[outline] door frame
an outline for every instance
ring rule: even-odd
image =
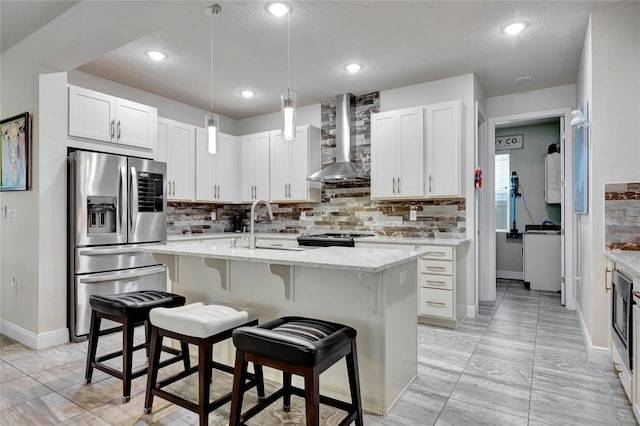
[[[495,117],[489,117],[487,129],[487,141],[484,145],[479,144],[479,155],[480,167],[483,171],[483,185],[484,189],[479,196],[480,215],[478,240],[480,265],[487,265],[479,268],[478,296],[480,300],[496,300],[496,270],[495,213],[495,144],[494,146],[496,124],[510,123],[528,120],[550,118],[560,118],[561,157],[564,169],[562,175],[562,195],[563,199],[562,212],[563,258],[563,283],[565,283],[565,305],[567,309],[575,310],[575,299],[573,257],[573,253],[576,217],[573,213],[572,184],[573,167],[572,150],[572,130],[569,125],[571,108],[554,109]]]

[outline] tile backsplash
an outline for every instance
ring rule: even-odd
[[[326,184],[322,186],[321,203],[273,204],[274,221],[268,220],[264,206],[260,206],[255,232],[288,233],[313,233],[342,230],[372,233],[383,236],[429,237],[443,235],[461,237],[466,236],[466,207],[464,198],[416,201],[371,201],[369,184]],[[226,205],[184,202],[168,202],[168,234],[178,234],[189,231],[195,233],[232,231],[231,218],[238,210],[246,211],[245,224],[249,225],[249,205]],[[370,170],[370,115],[380,110],[379,91],[356,97],[356,166],[367,174]],[[335,102],[321,104],[322,127],[321,132],[321,150],[322,166],[325,167],[335,161]],[[416,210],[416,221],[410,221],[410,210]],[[211,220],[211,214],[215,211],[217,220]],[[303,213],[306,217],[301,219]]]
[[[640,251],[640,183],[616,183],[616,184],[605,184],[605,245],[607,249],[629,250]]]

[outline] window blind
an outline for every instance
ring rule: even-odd
[[[510,182],[510,161],[509,154],[500,154],[495,156],[495,209],[496,231],[509,232],[509,204]]]

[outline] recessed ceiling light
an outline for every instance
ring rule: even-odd
[[[515,35],[519,33],[526,28],[528,24],[525,22],[515,22],[504,27],[502,30],[505,34],[511,35]]]
[[[528,83],[532,81],[532,77],[530,76],[522,76],[517,78],[513,81],[517,84],[524,84]]]
[[[167,58],[167,55],[164,53],[159,51],[151,50],[144,53],[148,56],[148,57],[155,61],[161,61]]]
[[[239,92],[243,97],[248,98],[250,98],[254,96],[255,94],[255,92],[251,90],[242,90]]]
[[[348,72],[352,73],[356,73],[360,71],[363,67],[361,64],[353,63],[345,65],[345,68]]]
[[[287,4],[279,2],[275,2],[267,4],[266,8],[268,12],[274,16],[278,17],[287,15],[290,11],[290,6]]]

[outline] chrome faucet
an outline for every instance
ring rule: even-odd
[[[255,225],[255,207],[260,203],[265,204],[267,208],[270,220],[273,220],[273,215],[271,206],[269,202],[263,199],[259,199],[254,201],[251,207],[250,218],[250,226],[249,245],[249,249],[256,249]]]

